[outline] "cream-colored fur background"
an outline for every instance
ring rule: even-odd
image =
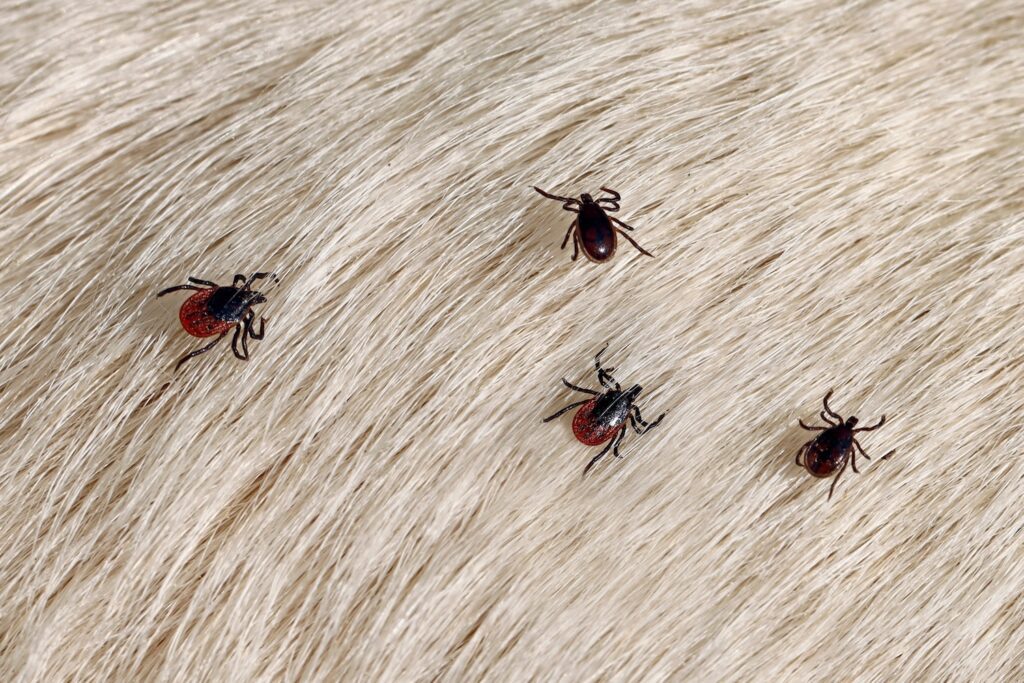
[[[151,0],[118,2],[5,2],[0,17],[0,320],[0,681],[1010,681],[1024,678],[1024,220],[1024,6],[1019,1],[512,3]],[[253,269],[276,269],[282,282],[267,289],[268,336],[242,364],[224,346],[173,374],[173,362],[202,343],[181,331],[176,313],[184,294],[157,300],[154,293],[191,275],[223,282]],[[546,425],[540,419],[576,398],[558,379],[593,385],[592,355],[605,344],[621,381],[643,383],[645,417],[669,411],[662,425],[581,477],[592,450],[573,440],[568,417]],[[571,218],[529,185],[571,195],[609,185],[623,194],[621,215],[656,260],[623,246],[611,265],[573,264],[557,247]],[[791,461],[830,386],[838,411],[891,422],[862,440],[875,459],[844,475],[835,497]]]

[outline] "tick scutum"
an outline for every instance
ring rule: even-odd
[[[228,286],[217,287],[208,299],[208,310],[211,315],[220,320],[231,322],[238,322],[250,307],[265,302],[265,297],[259,292]]]

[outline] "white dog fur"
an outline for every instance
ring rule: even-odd
[[[512,3],[147,0],[32,0],[0,9],[0,417],[0,681],[1007,681],[1024,679],[1024,418],[1024,37],[1021,1]],[[224,344],[173,373],[175,360],[204,343],[183,333],[176,312],[185,294],[156,299],[154,293],[191,275],[220,282],[253,270],[276,270],[282,282],[266,286],[267,337],[242,364]],[[606,360],[623,383],[642,383],[645,418],[669,411],[661,425],[581,476],[594,451],[572,438],[570,415],[543,425],[540,419],[577,398],[559,378],[594,386],[592,356],[607,342]],[[654,260],[621,243],[611,264],[572,263],[558,246],[572,216],[530,190],[533,183],[560,195],[618,189],[625,219]],[[861,439],[873,459],[844,474],[835,494],[792,462],[827,389],[838,412],[889,423]]]

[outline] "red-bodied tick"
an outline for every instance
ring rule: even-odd
[[[883,415],[877,424],[870,427],[856,428],[859,419],[853,415],[845,419],[829,407],[828,401],[834,391],[830,390],[823,399],[824,410],[819,415],[829,426],[806,425],[802,420],[798,420],[801,427],[809,431],[822,432],[800,448],[796,456],[796,464],[805,468],[813,477],[826,478],[835,475],[827,497],[830,499],[838,481],[848,462],[852,462],[853,472],[858,473],[855,448],[863,457],[870,459],[855,437],[856,433],[875,430],[882,426],[887,418]],[[883,460],[889,457],[890,453]]]
[[[620,457],[619,447],[625,435],[627,420],[639,436],[657,426],[664,418],[665,412],[650,424],[643,420],[639,409],[634,402],[642,390],[640,384],[623,391],[611,374],[615,368],[604,369],[599,359],[607,346],[595,355],[595,365],[599,383],[607,390],[603,393],[574,385],[563,377],[562,382],[569,388],[595,397],[570,404],[542,421],[548,422],[571,410],[579,408],[572,421],[573,433],[579,441],[589,446],[599,445],[607,441],[608,445],[589,461],[584,470],[584,475],[611,449],[615,457]]]
[[[590,195],[584,192],[579,199],[554,195],[534,186],[535,191],[547,198],[562,202],[564,210],[578,214],[569,227],[561,246],[564,250],[571,235],[574,245],[572,260],[576,261],[581,246],[586,257],[594,263],[602,263],[608,261],[614,256],[617,246],[617,233],[621,235],[643,254],[652,257],[653,255],[642,247],[621,228],[631,231],[635,229],[607,213],[619,211],[620,195],[613,190],[604,187],[600,189],[612,196],[595,199]],[[615,227],[614,223],[622,228]]]
[[[225,337],[233,326],[235,331],[232,342],[232,349],[236,357],[242,360],[249,360],[248,339],[259,340],[264,339],[266,318],[261,317],[259,331],[254,327],[255,313],[251,307],[266,302],[265,295],[250,288],[255,280],[267,278],[277,279],[274,274],[258,272],[246,278],[245,274],[235,274],[232,286],[220,286],[213,282],[189,277],[189,284],[175,286],[159,291],[157,297],[181,290],[196,290],[182,305],[179,312],[180,323],[188,334],[201,338],[220,335],[209,344],[182,357],[175,367],[175,371],[188,360],[208,351]]]

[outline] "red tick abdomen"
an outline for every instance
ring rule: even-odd
[[[579,441],[589,446],[599,445],[610,439],[621,429],[623,425],[608,426],[595,419],[593,415],[593,411],[597,403],[596,399],[590,401],[579,408],[573,419],[572,425],[573,433]]]
[[[206,337],[222,333],[234,326],[234,322],[219,320],[208,313],[208,301],[216,289],[210,288],[198,291],[188,298],[182,305],[179,311],[179,318],[183,327],[188,334],[197,337]]]

